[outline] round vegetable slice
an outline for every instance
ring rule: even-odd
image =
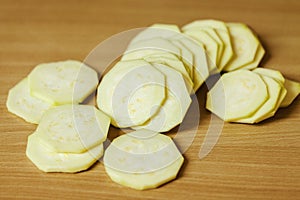
[[[174,39],[170,41],[181,50],[181,59],[185,66],[186,70],[188,73],[191,79],[193,80],[193,63],[194,57],[191,51],[183,45],[180,41]]]
[[[208,57],[207,61],[208,61],[209,72],[214,72],[217,68],[218,55],[219,49],[219,45],[206,31],[202,30],[188,30],[183,33],[193,38],[200,43],[204,45]]]
[[[63,105],[52,108],[46,111],[41,120],[37,128],[40,135],[40,139],[44,141],[50,147],[56,152],[67,153],[80,153],[84,152],[89,149],[102,143],[106,138],[110,123],[110,118],[93,106],[85,105]]]
[[[286,83],[285,82],[285,78],[284,77],[280,71],[266,68],[257,68],[253,70],[252,71],[254,72],[261,75],[267,76],[274,79],[278,81],[282,84]]]
[[[197,20],[186,25],[181,28],[184,30],[184,31],[188,29],[199,28],[205,28],[209,27],[214,29],[225,45],[224,48],[224,50],[219,66],[220,69],[223,69],[230,60],[232,59],[233,55],[233,51],[231,43],[230,35],[228,29],[226,25],[227,24],[223,22],[218,20],[208,19],[204,19],[206,20]]]
[[[98,77],[97,72],[92,69],[81,62],[72,60],[65,61],[40,64],[34,68],[32,72],[29,75],[29,84],[30,90],[32,95],[56,105],[66,104],[73,103],[80,103],[87,97],[96,89],[98,82]]]
[[[227,23],[231,37],[232,44],[234,53],[235,55],[231,60],[224,68],[223,70],[228,71],[232,71],[244,66],[253,62],[257,51],[260,44],[257,38],[253,33],[248,27],[247,25],[239,23]]]
[[[273,116],[276,113],[274,112],[273,112],[276,108],[278,102],[280,98],[281,92],[281,85],[275,80],[266,76],[261,76],[261,77],[266,84],[269,96],[268,100],[252,115],[249,117],[244,118],[236,120],[235,121],[235,122],[246,123],[257,123],[268,118]]]
[[[163,64],[168,66],[177,71],[181,73],[185,81],[187,89],[191,94],[193,91],[193,82],[190,77],[184,66],[184,65],[181,60],[175,59],[177,60],[166,58],[168,57],[158,56],[151,56],[151,55],[146,57],[143,59],[150,63],[154,63]]]
[[[184,160],[181,154],[170,137],[150,131],[144,130],[138,130],[125,135],[120,136],[114,140],[106,150],[104,157],[104,165],[107,173],[113,181],[122,185],[140,190],[155,188],[175,178]]]
[[[123,128],[140,125],[144,123],[151,117],[152,117],[164,100],[165,98],[165,78],[163,74],[153,67],[147,62],[143,60],[131,60],[129,61],[120,61],[104,76],[98,88],[97,101],[98,107],[112,118],[112,123],[114,126]]]
[[[166,132],[170,130],[175,127],[182,122],[185,115],[191,103],[191,99],[185,85],[182,75],[168,66],[160,64],[154,64],[155,67],[165,75],[166,79],[166,88],[167,90],[166,95],[166,99],[161,107],[158,112],[158,113],[151,117],[149,121],[142,125],[133,127],[131,128],[137,129],[141,129],[141,128],[155,131],[160,132]]]
[[[289,106],[300,93],[300,83],[298,82],[292,81],[288,79],[285,79],[284,87],[286,88],[287,92],[286,96],[285,97],[280,105],[280,107],[285,107]]]
[[[204,47],[200,44],[196,42],[188,37],[184,36],[176,37],[177,41],[178,40],[187,48],[193,53],[194,59],[194,70],[193,74],[194,90],[196,92],[208,77],[209,76],[208,63]]]
[[[40,140],[40,135],[37,131],[28,137],[28,141],[26,150],[26,154],[29,159],[41,170],[45,172],[66,172],[73,173],[85,170],[92,166],[103,154],[103,144],[99,144],[99,145],[83,153],[59,153],[55,152]]]
[[[240,67],[239,69],[249,69],[251,70],[257,68],[263,57],[265,53],[265,51],[261,44],[259,44],[254,60],[250,63]]]
[[[180,33],[180,30],[177,25],[171,24],[154,24],[142,31],[131,40],[130,44],[136,43],[137,42],[154,38],[159,37],[165,38],[169,38]]]
[[[206,108],[218,116],[225,121],[232,121],[247,117],[251,115],[257,111],[266,101],[269,97],[266,85],[259,75],[253,72],[246,70],[239,70],[224,74],[207,94],[207,101]]]
[[[6,104],[9,112],[13,113],[22,118],[26,121],[31,123],[38,124],[42,116],[46,110],[50,109],[50,108],[54,105],[50,103],[30,95],[29,87],[28,78],[25,78],[22,80],[16,85],[11,89],[9,91],[7,100]]]
[[[178,48],[168,40],[164,38],[158,37],[154,38],[153,38],[136,42],[135,43],[131,43],[128,47],[121,59],[122,60],[142,59],[144,56],[143,54],[137,53],[135,52],[140,52],[140,50],[150,50],[150,52],[154,50],[158,50],[158,51],[171,53],[179,57],[180,59],[181,55],[181,52],[179,48]]]

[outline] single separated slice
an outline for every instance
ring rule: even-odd
[[[41,120],[39,126],[38,124],[37,131],[39,132],[41,140],[56,152],[67,153],[81,153],[86,151],[102,143],[106,138],[110,123],[110,119],[102,112],[97,109],[93,106],[85,105],[63,105],[52,108],[46,111]]]
[[[120,136],[114,140],[106,150],[104,156],[104,164],[106,172],[113,181],[119,184],[139,190],[155,188],[176,178],[176,176],[180,168],[183,163],[184,159],[174,143],[170,137],[154,132],[146,130],[138,130],[125,135]]]
[[[225,66],[223,70],[228,71],[232,71],[237,69],[246,68],[250,64],[252,64],[255,59],[256,53],[258,51],[260,44],[259,40],[257,38],[249,28],[247,25],[240,23],[227,23],[228,28],[231,36],[231,38],[233,49],[235,55],[234,56],[229,63]],[[253,67],[252,65],[252,69],[258,66]]]
[[[104,76],[98,87],[97,102],[98,107],[112,118],[112,124],[117,127],[126,127],[137,126],[143,124],[155,114],[159,107],[165,99],[165,79],[164,75],[146,61],[142,60],[131,60],[129,61],[120,61]]]
[[[184,80],[181,74],[175,70],[165,65],[161,64],[153,64],[157,69],[165,75],[166,79],[166,99],[162,105],[159,109],[159,111],[144,124],[139,126],[131,127],[137,129],[141,129],[141,128],[155,131],[160,132],[166,132],[170,130],[175,127],[182,122],[189,107],[191,103],[191,99],[188,91],[185,85]]]
[[[50,103],[42,100],[31,95],[29,89],[28,78],[25,78],[22,80],[16,85],[11,89],[9,91],[7,100],[6,104],[9,112],[13,113],[22,118],[26,121],[31,123],[38,124],[44,112],[53,106],[54,105]]]
[[[28,137],[28,141],[26,150],[26,154],[29,159],[41,170],[45,172],[66,172],[73,173],[85,170],[92,166],[98,159],[102,157],[103,153],[103,144],[100,144],[87,151],[83,153],[58,153],[54,151],[46,145],[45,146],[43,142],[40,138],[40,135],[37,131]]]
[[[233,72],[227,73],[223,75],[208,93],[207,96],[206,108],[218,116],[225,121],[232,121],[244,118],[250,116],[258,110],[266,101],[269,97],[266,85],[259,75],[255,73],[248,70],[238,70]]]
[[[279,83],[275,80],[267,76],[261,76],[267,87],[269,97],[265,103],[252,115],[248,117],[236,120],[234,122],[244,123],[248,123],[252,124],[253,123],[257,123],[268,118],[273,116],[278,108],[278,106],[277,108],[278,102],[281,98],[280,98],[282,87],[280,83]]]
[[[40,64],[33,69],[29,76],[29,85],[31,93],[34,96],[54,104],[58,105],[74,103],[80,103],[87,97],[96,89],[98,82],[98,77],[97,72],[81,62],[72,60],[65,61]]]

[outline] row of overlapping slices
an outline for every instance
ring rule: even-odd
[[[180,30],[177,25],[163,24],[155,24],[142,31],[133,38],[121,59],[103,78],[98,88],[98,92],[97,103],[99,108],[112,117],[112,124],[117,127],[130,127],[134,129],[144,128],[155,131],[166,132],[175,127],[181,123],[191,103],[190,94],[196,92],[199,88],[211,74],[219,73],[221,71],[230,71],[240,69],[253,69],[257,67],[265,52],[257,37],[246,25],[239,23],[226,23],[215,20],[199,20],[186,25]]]
[[[246,69],[237,70],[223,75],[221,77],[208,93],[206,103],[206,108],[218,116],[225,121],[230,122],[243,123],[247,123],[251,124],[260,122],[273,116],[280,107],[285,107],[291,104],[294,99],[300,94],[300,83],[287,79],[278,71],[265,68],[257,68],[251,71]]]

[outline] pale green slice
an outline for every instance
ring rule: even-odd
[[[70,60],[65,61],[40,64],[34,68],[28,77],[30,90],[32,95],[36,97],[57,105],[67,104],[72,103],[80,103],[92,93],[96,88],[98,84],[98,76],[96,71],[84,64],[78,61]]]
[[[282,84],[286,83],[285,82],[285,79],[281,72],[280,71],[266,68],[257,68],[253,70],[252,71],[261,75],[267,76],[272,78],[278,81]]]
[[[246,65],[253,62],[259,45],[260,45],[260,43],[257,38],[253,33],[248,27],[247,25],[239,23],[227,23],[227,24],[231,38],[234,54],[234,56],[229,63],[225,66],[223,70],[228,71],[232,71],[238,69],[242,66]]]
[[[73,173],[82,171],[86,170],[92,166],[98,159],[102,157],[103,153],[103,146],[104,145],[100,144],[87,151],[83,153],[58,153],[47,147],[40,138],[40,135],[37,131],[28,137],[28,141],[26,150],[26,154],[29,159],[42,171],[47,172],[64,172]]]
[[[184,160],[181,154],[170,137],[150,131],[144,130],[139,130],[128,134],[120,136],[114,140],[106,150],[104,157],[104,164],[106,172],[113,181],[124,186],[139,190],[155,188],[176,178],[176,176]]]
[[[11,89],[9,91],[7,100],[6,105],[8,109],[8,111],[22,118],[26,121],[32,123],[37,124],[39,123],[41,118],[45,111],[53,107],[53,104],[30,95],[29,87],[28,78],[24,78]]]
[[[137,42],[154,38],[159,37],[165,38],[169,38],[180,33],[180,30],[178,26],[173,24],[154,24],[147,28],[146,28],[138,34],[131,40],[130,44],[132,44]]]
[[[225,47],[220,63],[218,67],[221,69],[223,69],[226,65],[232,58],[234,54],[233,52],[230,35],[227,26],[225,25],[227,24],[222,21],[211,19],[205,19],[201,20],[197,20],[190,23],[182,27],[183,32],[184,31],[188,29],[197,28],[205,28],[209,27],[215,29],[215,30],[225,45],[224,47]]]
[[[204,47],[200,44],[189,38],[184,36],[183,36],[175,38],[177,39],[187,48],[193,53],[194,59],[194,70],[193,74],[194,90],[196,92],[209,76],[208,63]]]
[[[40,139],[44,141],[53,151],[63,153],[81,153],[86,151],[102,143],[106,139],[110,123],[110,118],[102,112],[97,109],[93,106],[87,105],[62,105],[50,109],[46,111],[41,120],[37,128],[40,136]]]
[[[111,117],[113,125],[117,127],[128,127],[140,125],[144,123],[153,116],[165,99],[165,78],[163,74],[144,60],[132,60],[128,61],[120,61],[104,76],[98,87],[97,102],[99,109],[103,111]]]
[[[274,112],[273,112],[276,108],[278,102],[280,98],[281,92],[281,85],[275,80],[267,76],[261,76],[261,77],[266,84],[269,96],[269,97],[265,103],[252,115],[248,117],[236,120],[234,122],[244,123],[248,123],[252,124],[253,123],[257,123],[268,118],[273,116],[276,113]]]
[[[265,56],[265,51],[261,44],[259,44],[254,60],[250,63],[244,65],[239,68],[240,69],[247,69],[251,70],[256,68],[260,65],[259,64],[263,58],[264,54]]]
[[[181,53],[180,49],[173,44],[167,39],[161,37],[157,37],[155,38],[151,38],[146,40],[142,40],[134,43],[131,43],[127,48],[127,49],[121,59],[122,60],[142,59],[144,56],[143,54],[139,53],[142,50],[146,52],[149,51],[156,51],[167,52],[175,55],[179,57],[180,58],[181,57]]]
[[[203,44],[205,48],[207,56],[208,56],[207,58],[209,70],[211,72],[215,72],[216,69],[217,71],[217,65],[219,48],[219,44],[204,30],[188,30],[183,33],[193,38],[201,44]]]
[[[300,93],[300,83],[298,82],[292,81],[288,79],[285,79],[284,86],[286,88],[287,92],[287,94],[280,105],[280,107],[286,107],[290,105],[296,98]]]
[[[257,111],[266,101],[269,97],[266,85],[259,75],[253,72],[246,70],[239,70],[224,74],[207,94],[207,101],[206,108],[212,112],[225,121],[234,121],[240,119],[245,118],[251,115]]]
[[[144,125],[136,126],[131,128],[138,129],[146,129],[155,131],[160,132],[166,132],[172,129],[182,122],[189,107],[191,103],[191,99],[188,91],[185,86],[185,83],[182,75],[175,70],[165,65],[159,64],[154,64],[155,67],[165,75],[166,79],[166,89],[167,89],[165,102],[162,105],[157,113],[152,117]]]
[[[179,41],[175,39],[171,39],[171,42],[179,48],[180,48],[181,52],[181,59],[185,66],[186,70],[188,73],[191,79],[193,80],[193,65],[194,57],[192,52],[187,48]]]
[[[155,56],[151,56],[151,55],[146,57],[143,59],[152,64],[156,63],[161,64],[162,64],[166,65],[172,68],[181,73],[183,77],[186,84],[187,89],[191,94],[193,91],[193,82],[185,68],[183,62],[179,60],[170,59],[166,57],[160,56],[161,57]]]

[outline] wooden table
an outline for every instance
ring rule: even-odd
[[[200,161],[198,154],[210,122],[211,114],[204,109],[205,86],[197,93],[201,115],[197,135],[192,144],[184,154],[186,161],[176,180],[157,189],[145,191],[136,191],[113,183],[105,173],[102,163],[97,164],[90,170],[79,174],[47,173],[40,172],[26,157],[25,153],[27,136],[33,132],[36,127],[7,112],[5,104],[8,90],[29,73],[38,63],[70,59],[84,60],[90,51],[99,43],[112,35],[129,29],[146,26],[156,23],[173,23],[182,25],[196,19],[213,18],[228,21],[239,21],[249,24],[258,34],[268,53],[261,66],[279,70],[288,78],[300,81],[300,0],[256,0],[244,1],[234,0],[222,1],[212,0],[208,1],[186,0],[182,1],[162,0],[143,1],[137,0],[123,1],[119,0],[101,1],[78,1],[64,0],[44,1],[32,0],[26,1],[0,0],[0,71],[1,75],[0,94],[0,142],[0,199],[147,199],[300,199],[300,105],[299,98],[288,108],[279,110],[275,117],[256,125],[246,125],[225,123],[218,143],[209,155]],[[110,134],[112,135],[118,130],[112,129]]]

